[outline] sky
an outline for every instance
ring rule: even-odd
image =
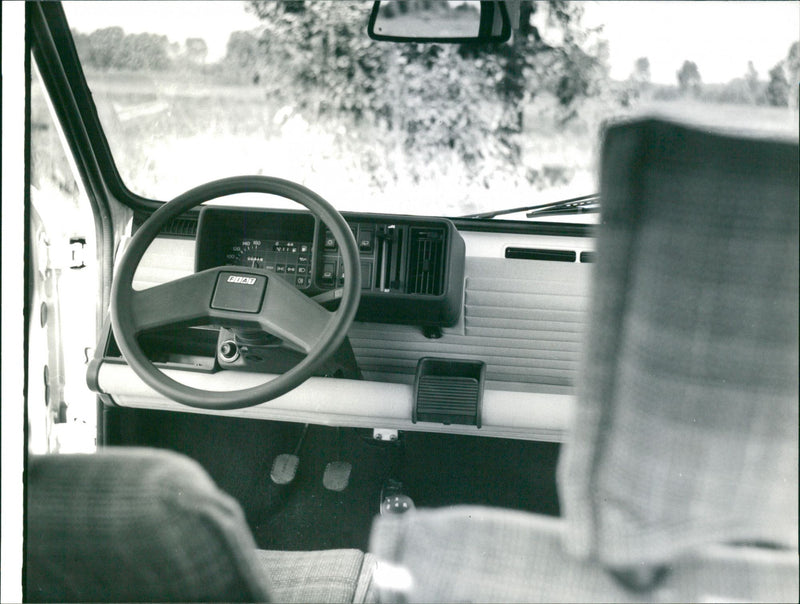
[[[697,63],[704,83],[727,82],[746,73],[748,61],[752,61],[762,80],[767,78],[768,70],[785,57],[792,42],[800,38],[800,1],[695,1],[631,2],[592,1],[586,3],[584,23],[594,25],[604,23],[604,35],[610,42],[611,76],[616,79],[626,79],[631,72],[635,60],[643,55],[649,58],[653,82],[675,83],[677,70],[685,59]],[[151,32],[167,34],[171,40],[181,42],[188,37],[204,37],[209,47],[208,61],[213,61],[223,56],[229,32],[257,28],[259,19],[244,10],[244,2],[199,2],[150,0],[145,2],[124,1],[104,2],[66,2],[66,12],[73,26],[86,33],[113,23],[123,23],[127,33]],[[142,9],[141,5],[158,5],[159,19],[153,20],[151,11]]]
[[[648,56],[653,82],[676,83],[676,71],[681,67],[675,61],[691,60],[697,63],[703,82],[723,83],[744,75],[751,59],[761,79],[767,79],[768,71],[779,61],[785,58],[792,43],[800,39],[800,1],[706,1],[666,2],[591,2],[587,5],[585,21],[600,20],[600,13],[607,17],[604,32],[611,43],[611,74],[614,79],[625,79],[631,73],[635,60],[642,56]]]
[[[126,33],[163,33],[168,35],[171,41],[182,42],[189,37],[203,37],[209,48],[208,61],[214,61],[224,56],[229,35],[232,31],[253,29],[259,26],[259,18],[245,10],[245,2],[221,1],[188,1],[146,0],[142,1],[118,0],[103,2],[92,0],[64,2],[65,11],[72,26],[85,33],[113,24],[122,25]],[[151,7],[158,5],[159,21],[153,21]]]

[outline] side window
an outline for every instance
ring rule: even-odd
[[[95,395],[85,386],[86,360],[96,341],[96,293],[98,289],[94,222],[90,204],[64,143],[64,139],[38,71],[32,58],[30,141],[30,256],[31,317],[29,326],[28,383],[28,413],[30,432],[29,447],[34,453],[91,451],[95,445],[96,422]]]

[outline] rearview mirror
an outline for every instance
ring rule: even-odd
[[[503,42],[509,39],[511,30],[509,16],[504,3],[497,0],[476,2],[445,0],[393,0],[391,1],[375,1],[368,25],[369,37],[380,41],[403,42],[473,43],[480,42]]]

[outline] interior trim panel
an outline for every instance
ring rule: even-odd
[[[447,425],[430,422],[412,422],[413,387],[403,384],[389,384],[369,381],[314,377],[290,392],[267,403],[243,409],[222,411],[191,408],[172,401],[145,385],[126,364],[103,363],[99,369],[98,384],[101,391],[112,393],[114,404],[125,407],[209,414],[255,419],[310,423],[321,425],[392,429],[412,431],[436,432],[554,442],[563,442],[574,408],[574,397],[568,395],[523,393],[488,389],[483,392],[482,427],[455,424]],[[230,390],[255,386],[275,377],[267,374],[244,372],[230,372],[213,374],[166,369],[164,374],[189,386],[211,390]]]

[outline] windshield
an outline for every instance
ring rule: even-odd
[[[294,180],[315,190],[341,210],[452,216],[476,215],[581,197],[596,192],[596,167],[600,128],[605,121],[651,108],[714,121],[723,126],[791,130],[797,128],[800,4],[785,2],[520,2],[518,26],[509,43],[477,46],[376,42],[365,31],[372,2],[65,2],[65,8],[82,64],[120,175],[131,192],[162,201],[212,179],[242,174],[263,174]],[[529,219],[565,221],[565,214],[543,212]],[[501,217],[520,219],[524,212]]]

